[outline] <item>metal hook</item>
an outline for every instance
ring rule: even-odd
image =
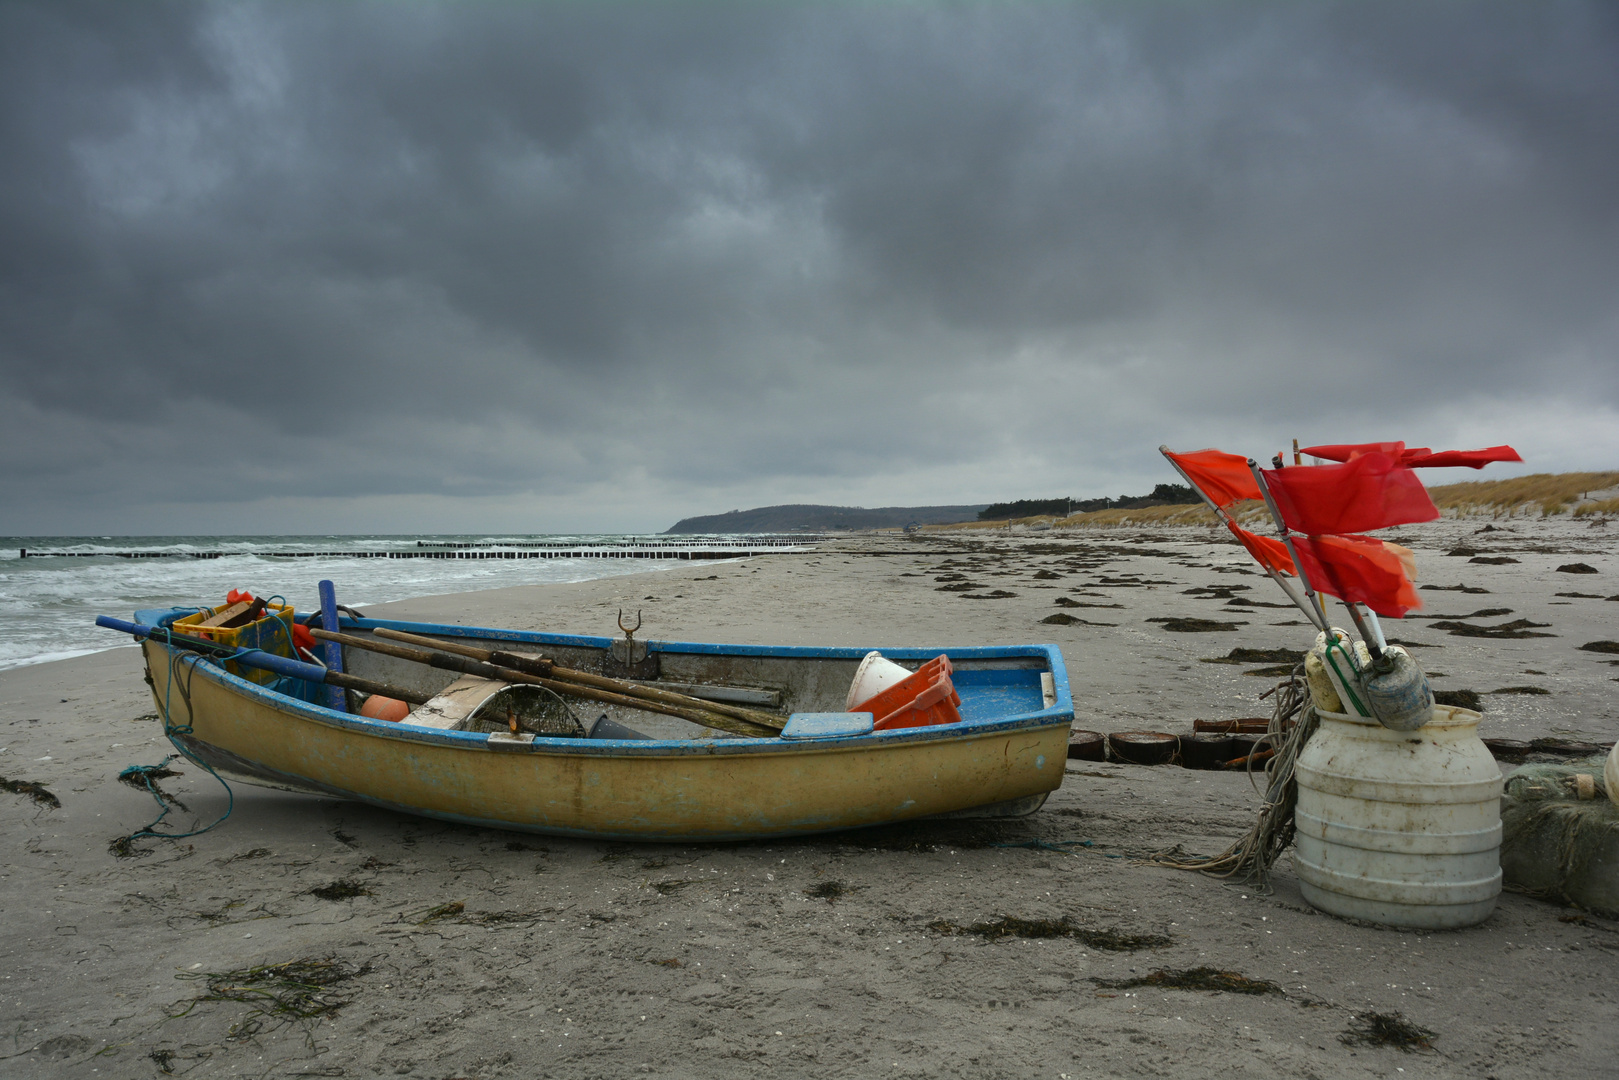
[[[642,615],[639,609],[637,611],[637,621],[634,627],[626,627],[623,622],[623,612],[621,608],[618,613],[618,623],[619,627],[624,633],[627,641],[633,639],[633,634],[641,628],[642,622]]]

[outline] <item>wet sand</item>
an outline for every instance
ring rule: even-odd
[[[240,787],[228,822],[192,840],[141,842],[148,856],[116,859],[107,843],[153,817],[153,798],[116,780],[124,765],[158,763],[166,752],[134,648],[0,673],[0,776],[44,785],[60,808],[4,793],[0,1073],[9,1076],[744,1076],[967,1076],[1562,1077],[1612,1072],[1619,925],[1508,892],[1482,927],[1424,934],[1348,923],[1308,908],[1284,859],[1269,894],[1141,864],[1132,857],[1170,846],[1213,853],[1248,828],[1258,799],[1242,775],[1076,762],[1041,813],[1016,823],[924,823],[781,843],[664,846],[591,843],[445,825],[332,800]],[[1080,728],[1188,732],[1193,720],[1264,715],[1269,679],[1209,660],[1236,648],[1307,647],[1313,634],[1241,554],[1210,530],[1130,529],[1003,536],[975,533],[833,541],[814,553],[666,569],[626,578],[429,598],[369,609],[392,617],[607,634],[620,608],[644,611],[646,636],[668,639],[879,646],[1054,641],[1064,648]],[[1619,733],[1619,666],[1579,644],[1619,637],[1619,529],[1519,518],[1481,535],[1482,521],[1444,521],[1405,530],[1425,583],[1489,591],[1424,591],[1428,614],[1486,626],[1527,618],[1547,637],[1494,640],[1453,635],[1414,617],[1393,628],[1443,688],[1483,693],[1486,737],[1564,736],[1612,742]],[[1259,994],[1115,985],[1157,971],[1214,967],[1276,986]],[[211,822],[226,806],[217,782],[179,761],[171,823]],[[1371,1013],[1399,1014],[1433,1033],[1431,1050],[1407,1051],[1343,1041]],[[1005,916],[1077,928],[1080,936],[985,938],[969,929]],[[334,963],[302,972],[307,988],[254,982],[243,970],[308,958]],[[1153,618],[1199,618],[1240,624],[1216,633],[1171,633]],[[1444,553],[1464,544],[1518,562],[1491,566]],[[1527,685],[1549,694],[1489,694]],[[1558,573],[1578,561],[1598,574]],[[1045,624],[1057,612],[1085,622]]]

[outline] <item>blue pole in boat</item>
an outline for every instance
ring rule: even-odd
[[[418,704],[426,703],[430,695],[342,673],[334,673],[318,665],[305,663],[255,649],[235,649],[207,640],[174,633],[168,628],[134,623],[108,616],[97,616],[96,625],[126,633],[142,640],[151,637],[174,648],[194,650],[215,660],[232,662],[319,684],[332,685],[332,681],[372,694],[381,694]]]
[[[340,623],[333,581],[321,580],[318,585],[321,608],[322,628],[329,632],[340,632]],[[341,647],[337,642],[322,642],[322,658],[329,670],[336,672],[343,672]],[[326,706],[338,712],[348,712],[345,691],[340,687],[326,683],[324,693]]]

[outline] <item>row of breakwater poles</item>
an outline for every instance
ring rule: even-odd
[[[19,549],[19,558],[107,558],[140,559],[172,558],[205,560],[241,556],[266,558],[460,559],[579,559],[602,558],[638,559],[717,560],[802,550],[802,546],[789,547],[775,545],[749,548],[700,548],[668,547],[625,549],[590,547],[532,550],[487,551],[483,550],[440,549],[381,551],[201,551],[191,552],[155,551],[99,552],[30,551],[25,548]]]

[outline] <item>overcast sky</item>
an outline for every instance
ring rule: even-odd
[[[0,4],[0,534],[658,530],[683,516],[792,501],[877,506],[1136,493],[1173,478],[1155,447],[1217,447],[1267,457],[1296,434],[1307,443],[1395,439],[1447,449],[1513,442],[1530,472],[1619,467],[1619,5],[1608,3],[1169,4],[283,3]],[[1433,483],[1479,476],[1445,469]]]

